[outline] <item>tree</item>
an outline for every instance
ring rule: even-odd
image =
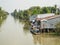
[[[30,13],[31,11],[31,15],[41,14],[40,13],[40,7],[39,6],[35,6],[30,8],[29,9]]]
[[[17,10],[15,8],[14,13],[14,15],[17,16]]]
[[[17,17],[18,15],[20,19],[23,19],[23,12],[24,11],[20,10],[19,9]]]
[[[3,21],[6,19],[8,12],[7,13],[4,9],[3,11],[1,7],[0,8],[0,26],[1,26]]]
[[[55,14],[57,14],[57,5],[54,6],[55,10]]]
[[[29,14],[27,10],[26,9],[23,13],[24,19],[29,20]]]
[[[43,7],[42,9],[42,13],[51,13],[50,7]]]
[[[0,8],[0,12],[2,10],[1,6]]]
[[[0,17],[1,17],[5,16],[9,13],[3,10],[2,9],[0,6]]]

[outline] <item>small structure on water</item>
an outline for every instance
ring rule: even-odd
[[[49,30],[57,28],[55,26],[59,21],[60,23],[60,15],[48,14],[40,14],[38,15],[34,18],[35,19],[30,18],[32,30],[33,29],[35,28],[36,29],[34,30],[39,29],[39,31],[46,31],[46,29],[49,33]]]

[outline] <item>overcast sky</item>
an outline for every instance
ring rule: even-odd
[[[52,6],[56,4],[59,6],[60,6],[60,0],[0,0],[0,6],[4,8],[2,9],[4,9],[9,12],[11,12],[15,9],[21,9],[22,10],[27,9],[33,6],[42,6],[40,7],[45,6]]]

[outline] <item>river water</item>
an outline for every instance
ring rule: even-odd
[[[60,36],[54,36],[47,34],[49,35],[44,34],[36,35],[32,35],[29,31],[28,29],[28,31],[24,30],[23,29],[24,24],[20,23],[19,20],[15,19],[10,15],[8,15],[6,20],[4,21],[3,22],[1,26],[0,27],[0,45],[60,45]]]

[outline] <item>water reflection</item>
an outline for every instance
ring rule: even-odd
[[[24,24],[23,29],[24,33],[26,34],[30,32],[29,30],[30,28],[30,22],[27,20],[22,20],[18,18],[13,16],[14,18],[15,23],[17,21],[22,24]]]
[[[6,16],[1,18],[0,16],[0,26],[1,26],[3,22],[6,18]]]
[[[0,29],[2,25],[3,24],[7,17],[8,16],[2,16],[4,17],[0,17]],[[1,33],[1,28],[0,31]]]
[[[48,35],[50,34],[46,35],[48,34],[42,34],[38,35],[32,35],[34,40],[34,44],[37,45],[60,45],[60,37],[58,36]]]

